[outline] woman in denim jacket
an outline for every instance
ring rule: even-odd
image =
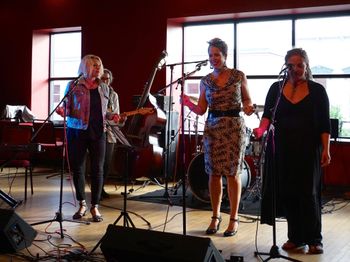
[[[118,122],[120,118],[118,114],[107,114],[107,108],[109,93],[109,87],[99,79],[103,73],[103,65],[101,60],[98,56],[92,55],[87,55],[83,57],[78,70],[79,76],[75,81],[70,81],[67,86],[65,94],[67,95],[65,107],[60,107],[55,111],[63,117],[66,112],[67,120],[67,132],[68,154],[71,168],[73,175],[73,179],[76,192],[76,197],[79,202],[79,210],[73,215],[73,219],[80,219],[86,214],[87,208],[85,189],[85,163],[87,152],[89,152],[90,166],[91,171],[90,175],[91,181],[91,206],[90,211],[93,222],[101,222],[103,219],[98,209],[103,182],[103,166],[105,154],[106,128],[106,119]]]

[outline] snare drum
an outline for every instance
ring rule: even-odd
[[[192,159],[189,165],[188,170],[188,179],[191,191],[196,198],[201,201],[205,203],[210,203],[210,197],[208,185],[209,179],[208,175],[205,173],[204,160],[204,153],[200,153]],[[250,169],[248,163],[244,160],[242,171],[240,176],[241,180],[242,189],[241,196],[245,192],[248,187],[250,183],[250,176],[251,178]],[[227,177],[223,176],[223,199],[227,199],[227,187],[226,178]]]

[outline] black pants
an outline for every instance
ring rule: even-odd
[[[73,180],[76,192],[77,201],[86,200],[85,187],[85,169],[87,152],[89,152],[91,173],[90,175],[91,179],[91,204],[94,205],[99,204],[103,181],[103,167],[105,156],[105,147],[106,143],[105,132],[99,138],[91,138],[88,131],[69,128],[67,130],[68,149],[70,165],[73,175]]]
[[[104,185],[109,174],[110,170],[109,171],[111,162],[114,150],[114,143],[109,143],[106,141],[105,159],[103,169],[103,185]]]

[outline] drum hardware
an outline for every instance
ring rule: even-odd
[[[249,200],[253,202],[259,201],[261,200],[261,196],[262,176],[262,171],[263,165],[262,161],[263,159],[262,155],[258,156],[246,156],[246,158],[251,157],[252,161],[248,162],[251,163],[251,168],[255,171],[255,175],[254,180],[252,179],[253,182],[247,190],[247,192],[243,200]]]
[[[264,105],[254,105],[255,110],[254,112],[260,122],[261,119],[259,113],[264,111]]]
[[[210,203],[210,197],[209,190],[208,186],[209,178],[205,171],[204,166],[204,153],[200,153],[194,157],[189,165],[187,175],[188,173],[188,180],[190,188],[194,196],[199,200],[205,203]],[[251,175],[250,169],[248,164],[244,159],[243,165],[242,172],[240,176],[241,178],[242,190],[242,195],[244,194],[248,187],[250,183]],[[223,192],[222,201],[228,201],[227,184],[225,175],[223,178]]]

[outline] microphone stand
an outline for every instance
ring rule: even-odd
[[[179,149],[181,158],[180,171],[182,178],[182,193],[183,203],[182,208],[183,212],[183,235],[186,235],[186,176],[184,168],[186,163],[185,158],[185,147],[184,126],[185,119],[184,114],[184,105],[185,104],[181,103],[181,137]],[[186,74],[185,73],[183,74],[180,82],[181,88],[181,92],[180,96],[182,100],[184,93],[184,84],[186,79],[201,69],[201,66],[205,64],[204,63],[200,63],[196,65],[196,69]]]
[[[63,144],[62,149],[62,165],[60,173],[60,189],[59,204],[59,208],[55,215],[56,216],[52,219],[34,223],[31,224],[32,226],[47,223],[55,222],[55,221],[59,223],[60,227],[60,235],[63,240],[64,237],[62,223],[64,221],[72,222],[76,223],[89,224],[91,223],[88,221],[82,221],[63,219],[62,207],[63,203],[63,180],[65,165],[65,161],[66,153],[65,155],[66,137],[66,98],[70,96],[76,88],[78,80],[82,77],[80,76],[76,79],[75,79],[73,83],[74,83],[72,88],[66,94],[58,104],[55,108],[44,121],[40,127],[34,135],[33,134],[32,140],[32,142],[49,119],[59,106],[63,103],[64,107],[64,115],[63,119],[64,127]]]
[[[265,151],[270,137],[272,139],[271,144],[272,142],[272,166],[273,170],[271,171],[271,175],[270,179],[272,180],[272,200],[271,198],[272,204],[272,219],[273,221],[272,226],[273,240],[273,244],[269,252],[254,252],[254,256],[267,255],[270,257],[262,261],[269,261],[270,259],[281,258],[291,261],[298,262],[302,262],[300,261],[280,254],[279,248],[276,243],[276,194],[277,196],[276,188],[275,159],[275,138],[274,140],[275,130],[274,125],[277,108],[279,104],[288,75],[287,70],[282,70],[279,74],[284,73],[284,77],[282,82],[280,85],[278,96],[277,96],[274,107],[272,109],[271,123],[267,132],[266,139],[263,146],[263,153]],[[266,166],[265,171],[266,173]],[[261,166],[261,161],[260,164]]]

